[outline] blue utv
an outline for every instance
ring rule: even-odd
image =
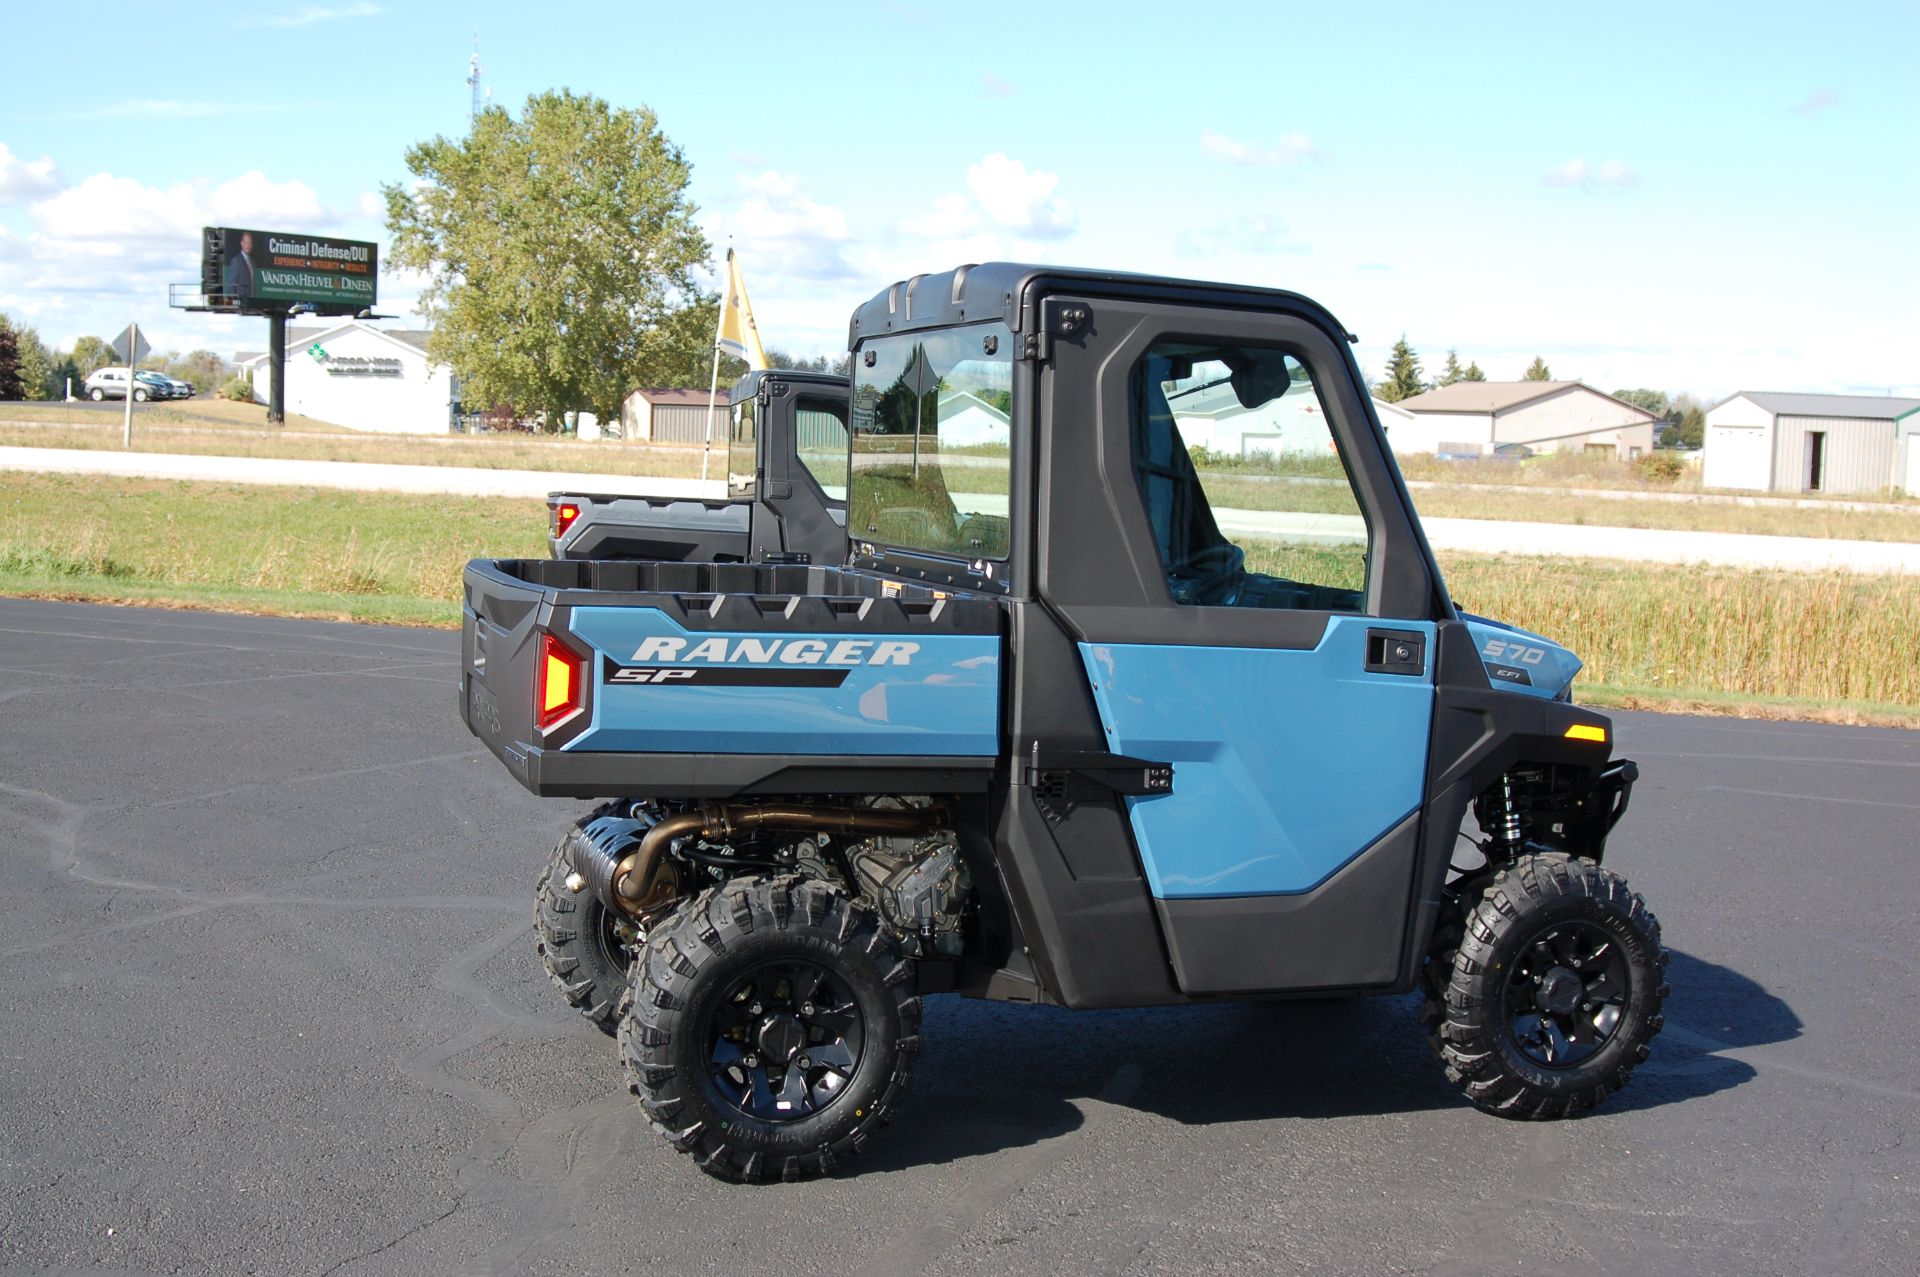
[[[475,560],[466,570],[462,710],[470,729],[535,794],[608,800],[568,831],[537,884],[537,945],[566,998],[617,1038],[632,1091],[665,1138],[715,1175],[746,1180],[826,1172],[860,1149],[904,1097],[920,1050],[922,999],[938,992],[1080,1009],[1422,991],[1424,1026],[1448,1076],[1480,1108],[1516,1118],[1558,1118],[1592,1107],[1625,1083],[1661,1026],[1667,960],[1656,919],[1601,859],[1638,772],[1612,755],[1612,723],[1570,698],[1578,659],[1545,638],[1462,614],[1450,599],[1338,321],[1304,296],[1243,286],[995,263],[897,282],[853,314],[847,554],[834,564]]]

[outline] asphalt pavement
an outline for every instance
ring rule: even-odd
[[[852,1171],[828,1180],[741,1188],[708,1179],[649,1131],[623,1090],[611,1044],[561,1003],[532,957],[529,922],[534,871],[582,804],[531,798],[473,743],[456,717],[454,634],[0,599],[0,1272],[381,1273],[896,1273],[1312,1271],[1344,1273],[1912,1273],[1920,1250],[1920,1081],[1913,1060],[1920,953],[1920,733],[1621,713],[1620,751],[1641,760],[1644,777],[1609,854],[1661,917],[1673,955],[1668,1027],[1629,1089],[1579,1121],[1522,1125],[1479,1114],[1457,1097],[1426,1050],[1410,998],[1082,1013],[932,999],[916,1094]]]

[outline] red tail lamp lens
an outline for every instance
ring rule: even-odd
[[[550,634],[541,634],[541,655],[535,689],[538,727],[543,731],[550,731],[581,712],[585,706],[585,660]]]
[[[552,507],[553,536],[558,537],[564,534],[579,516],[581,508],[575,503],[560,503]]]

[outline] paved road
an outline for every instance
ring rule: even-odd
[[[484,468],[97,451],[49,448],[0,447],[0,470],[66,473],[543,499],[549,492],[562,491],[717,499],[726,497],[725,482],[586,473],[498,470]],[[1433,547],[1487,554],[1604,558],[1625,561],[1910,574],[1920,573],[1920,542],[1886,542],[1436,517],[1421,522]],[[1320,541],[1363,537],[1357,516],[1308,515],[1223,508],[1214,512],[1222,529],[1233,535]],[[959,494],[967,508],[989,512],[1004,511],[1006,497]]]
[[[1620,738],[1646,775],[1613,854],[1663,918],[1674,955],[1669,1027],[1632,1089],[1572,1124],[1516,1125],[1472,1112],[1440,1079],[1406,999],[1078,1014],[935,999],[917,1095],[854,1175],[818,1183],[738,1189],[706,1179],[649,1133],[623,1093],[609,1044],[559,1003],[529,953],[529,894],[536,864],[580,805],[531,799],[471,744],[455,717],[448,633],[0,600],[0,1271],[345,1273],[1318,1271],[1358,1273],[1911,1273],[1920,1245],[1920,1089],[1913,1060],[1920,896],[1920,734],[1621,714]]]

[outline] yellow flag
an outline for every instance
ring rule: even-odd
[[[723,295],[717,339],[719,349],[746,361],[752,370],[765,370],[770,366],[753,318],[746,288],[733,252],[728,250],[726,291]]]

